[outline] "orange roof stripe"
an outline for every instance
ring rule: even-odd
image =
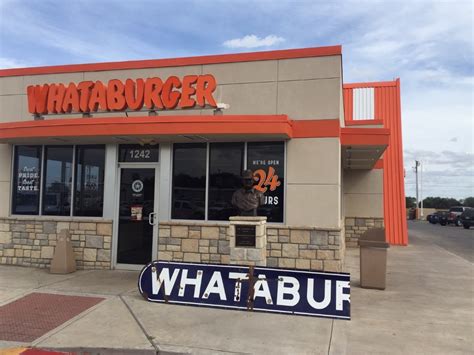
[[[176,58],[111,62],[50,66],[23,68],[0,69],[0,77],[28,75],[54,74],[63,73],[86,72],[134,69],[159,68],[196,65],[229,63],[270,60],[287,59],[311,57],[341,55],[342,51],[341,45],[332,46],[268,51],[242,53],[199,56]]]

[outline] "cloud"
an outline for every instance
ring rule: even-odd
[[[269,35],[263,38],[261,38],[253,34],[251,35],[247,35],[241,38],[234,38],[236,39],[226,40],[223,44],[224,46],[230,48],[248,48],[267,47],[275,45],[281,43],[285,41],[285,39],[281,37],[273,35]]]
[[[457,142],[458,141],[458,137],[454,137],[449,140],[451,142]]]
[[[0,57],[0,68],[4,69],[13,68],[27,67],[31,65],[30,63],[20,60],[18,60],[14,58]]]

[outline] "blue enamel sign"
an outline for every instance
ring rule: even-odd
[[[139,290],[143,297],[149,301],[176,304],[269,312],[300,315],[350,319],[350,274],[281,269],[275,268],[174,262],[154,261],[145,266],[142,270],[139,277]]]

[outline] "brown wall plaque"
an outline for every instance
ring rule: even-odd
[[[237,225],[235,226],[236,234],[235,232],[236,238],[236,247],[255,247],[256,245],[256,226],[248,225]]]

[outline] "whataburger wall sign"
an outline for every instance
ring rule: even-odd
[[[217,85],[215,78],[209,74],[202,75],[187,75],[181,79],[176,76],[171,76],[164,80],[158,77],[143,79],[128,79],[124,82],[117,79],[111,79],[106,85],[100,81],[83,81],[77,84],[71,83],[67,85],[61,84],[54,84],[32,85],[27,87],[28,104],[29,112],[35,114],[85,113],[101,111],[141,110],[145,108],[151,110],[166,110],[180,108],[207,107],[205,106],[218,107],[213,95]]]
[[[140,273],[138,285],[140,293],[147,301],[175,304],[245,310],[346,319],[350,319],[350,275],[346,273],[330,273],[300,270],[292,270],[275,268],[176,262],[155,261],[145,266]]]

